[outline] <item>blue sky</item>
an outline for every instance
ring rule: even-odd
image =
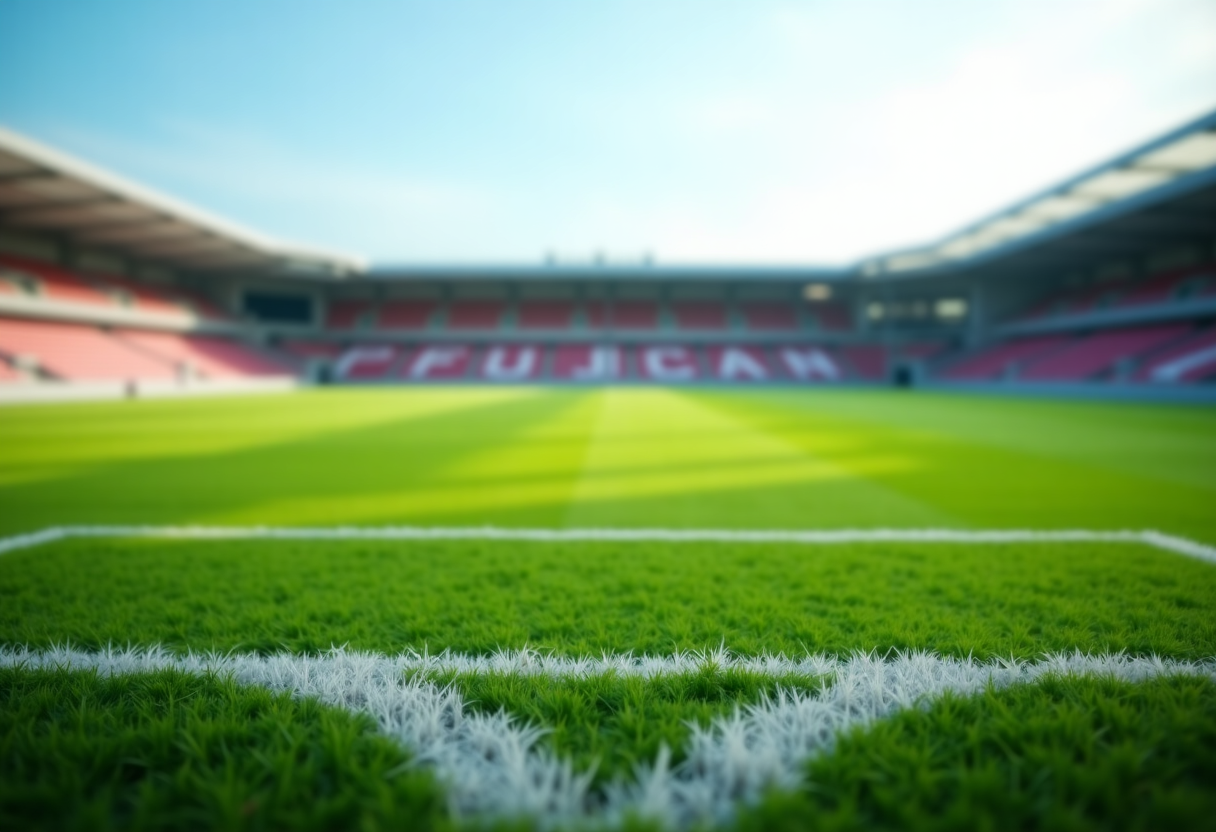
[[[285,239],[395,262],[537,262],[548,250],[573,260],[604,250],[611,261],[652,252],[660,263],[840,263],[883,250],[927,241],[1216,107],[1216,3],[1211,0],[986,0],[982,2],[711,2],[465,2],[161,0],[0,0],[0,123],[245,225]]]

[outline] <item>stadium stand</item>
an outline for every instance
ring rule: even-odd
[[[714,345],[706,349],[710,376],[719,381],[728,382],[760,382],[773,380],[775,373],[762,347],[750,345]]]
[[[702,374],[697,349],[688,346],[676,344],[652,344],[633,348],[631,365],[635,367],[638,378],[656,382],[686,382],[700,378]]]
[[[21,258],[5,257],[0,262],[9,278],[6,282],[23,283],[33,290],[33,294],[50,300],[78,304],[89,304],[106,306],[115,304],[112,298],[84,279],[69,271],[53,265]]]
[[[812,306],[810,312],[811,316],[815,321],[818,329],[829,332],[844,332],[853,329],[853,317],[850,309],[842,303],[832,302]]]
[[[388,377],[391,369],[397,364],[402,354],[395,345],[360,345],[347,348],[334,364],[334,375],[336,379],[349,381],[370,380],[381,380]]]
[[[502,320],[505,304],[499,301],[461,301],[451,304],[448,310],[447,325],[450,329],[461,330],[484,329],[489,330],[498,328]]]
[[[1156,383],[1173,383],[1196,382],[1216,378],[1216,329],[1209,329],[1157,353],[1141,363],[1136,375],[1136,380]]]
[[[488,347],[481,352],[476,363],[479,377],[491,381],[525,381],[539,378],[542,374],[544,360],[546,356],[544,349],[534,345],[499,344]]]
[[[427,327],[438,305],[434,302],[424,301],[389,301],[380,306],[377,313],[378,327],[388,330],[397,329],[421,329]]]
[[[887,352],[885,346],[874,344],[856,344],[841,347],[837,352],[838,358],[845,367],[849,376],[858,380],[871,381],[880,381],[885,379],[888,371]]]
[[[573,326],[576,308],[574,303],[563,301],[534,301],[521,303],[518,308],[517,317],[517,327],[521,329],[535,330],[539,329],[554,330],[568,329]]]
[[[278,342],[277,349],[293,359],[305,360],[314,359],[336,360],[343,353],[343,349],[338,343],[326,341],[316,341],[289,339]]]
[[[7,319],[0,319],[0,351],[10,362],[31,361],[39,373],[58,380],[83,381],[148,379],[172,379],[176,374],[170,362],[152,357],[91,325],[48,321]]]
[[[723,304],[715,302],[684,302],[673,304],[672,314],[676,327],[680,329],[703,330],[720,330],[727,327],[727,309]]]
[[[778,304],[747,304],[742,307],[742,314],[746,327],[751,330],[760,331],[783,331],[794,330],[798,328],[798,322],[796,310],[790,306]]]
[[[821,347],[802,345],[787,345],[775,348],[776,364],[782,377],[794,381],[824,383],[844,380],[845,374],[842,368],[830,353]]]
[[[1080,338],[1061,349],[1025,362],[1019,373],[1019,378],[1030,381],[1080,381],[1102,374],[1118,373],[1123,378],[1130,376],[1130,364],[1127,370],[1120,372],[1116,366],[1150,350],[1178,340],[1188,332],[1189,327],[1185,324],[1104,331]]]
[[[1021,364],[1058,351],[1072,340],[1070,336],[1052,335],[1020,339],[988,346],[948,366],[943,373],[943,378],[959,381],[981,381],[997,379],[1009,379],[1015,376]]]
[[[284,376],[294,374],[295,368],[252,347],[232,340],[211,336],[128,330],[117,330],[114,336],[136,349],[165,362],[189,375],[198,375],[204,378],[221,379],[267,376]]]
[[[367,301],[356,301],[339,300],[328,303],[326,313],[326,325],[332,329],[361,329],[372,328],[376,325],[374,304]]]
[[[428,344],[420,347],[409,356],[399,371],[399,376],[416,381],[453,380],[466,377],[469,371],[473,352],[472,348],[466,345],[442,344]]]
[[[622,349],[615,345],[568,344],[556,346],[553,352],[551,378],[560,381],[609,381],[622,379],[625,375],[625,359]]]

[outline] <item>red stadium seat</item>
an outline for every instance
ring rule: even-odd
[[[762,331],[772,331],[793,330],[798,328],[797,312],[791,304],[763,303],[751,303],[743,305],[742,312],[744,320],[748,329]]]
[[[1112,370],[1117,363],[1180,338],[1190,330],[1186,324],[1160,326],[1099,332],[1078,340],[1066,347],[1027,364],[1019,374],[1020,379],[1042,381],[1081,381]]]
[[[763,350],[759,347],[750,345],[734,346],[730,345],[707,347],[709,374],[717,380],[729,382],[758,382],[770,380],[776,374]]]
[[[533,345],[513,345],[493,345],[482,351],[477,364],[480,377],[492,381],[519,381],[538,378],[541,374],[545,357],[543,348]]]
[[[505,306],[501,301],[462,301],[453,303],[448,310],[447,324],[450,329],[493,329],[499,326]]]
[[[978,381],[997,379],[1024,363],[1060,350],[1072,340],[1070,335],[1049,335],[1014,340],[989,346],[951,366],[943,374],[944,379]]]
[[[672,305],[672,313],[678,329],[719,330],[727,327],[726,307],[721,302],[681,302]]]
[[[358,327],[364,321],[371,322],[374,327],[374,305],[371,301],[357,300],[337,300],[328,302],[326,313],[326,327],[333,329],[352,329]]]
[[[472,355],[472,349],[466,345],[430,344],[418,348],[403,365],[401,371],[402,376],[416,381],[435,380],[448,380],[462,378],[467,375]]]
[[[572,326],[575,309],[575,304],[567,301],[530,301],[519,304],[517,319],[517,326],[521,329],[567,329]]]
[[[294,369],[281,360],[247,344],[230,339],[212,336],[130,330],[118,330],[114,335],[129,345],[176,367],[189,366],[201,376],[213,379],[293,375]]]
[[[1216,376],[1216,329],[1211,329],[1155,354],[1141,365],[1135,375],[1136,380],[1158,383],[1178,383],[1202,381]]]
[[[613,345],[568,344],[557,346],[554,350],[552,366],[552,375],[555,379],[581,381],[607,381],[620,379],[625,376],[625,355],[620,347]]]
[[[379,307],[377,314],[378,327],[384,329],[421,329],[427,326],[438,304],[432,301],[388,301]]]
[[[693,347],[667,344],[642,346],[634,349],[634,365],[640,378],[660,382],[678,382],[698,379],[701,375],[697,352]]]
[[[843,380],[844,372],[838,363],[828,351],[820,347],[800,345],[795,345],[779,347],[775,350],[776,364],[783,376],[794,380],[812,382],[830,382]]]
[[[397,346],[378,344],[364,344],[348,347],[335,363],[334,373],[337,378],[352,380],[386,378],[401,354]]]

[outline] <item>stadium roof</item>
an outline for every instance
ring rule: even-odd
[[[235,270],[317,277],[337,277],[361,271],[362,263],[355,258],[298,247],[273,240],[70,157],[0,127],[0,223],[8,227],[54,235],[78,246],[104,250],[145,262],[194,271]]]
[[[1202,238],[1209,242],[1216,236],[1216,111],[1161,137],[967,227],[932,245],[879,256],[861,262],[860,271],[866,277],[918,276],[1005,260],[1016,266],[1057,264],[1103,256],[1117,256]]]

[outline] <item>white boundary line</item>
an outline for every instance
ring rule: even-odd
[[[1103,542],[1138,543],[1216,564],[1216,547],[1154,530],[985,530],[929,529],[755,530],[625,528],[603,529],[557,529],[482,527],[424,527],[402,526],[376,527],[155,526],[141,525],[73,525],[52,527],[35,532],[0,539],[0,554],[69,538],[270,539],[301,540],[507,540],[549,542],[584,541],[754,543],[790,543],[816,545],[880,542],[987,544],[1059,542]]]
[[[691,726],[685,761],[673,766],[669,750],[663,747],[656,760],[594,792],[591,773],[575,771],[571,763],[538,745],[544,729],[522,724],[506,713],[482,714],[469,710],[459,692],[406,672],[436,665],[416,653],[394,657],[336,649],[321,655],[174,655],[157,647],[81,651],[66,647],[37,650],[0,645],[0,667],[92,669],[107,675],[174,669],[194,673],[219,670],[243,684],[256,685],[372,716],[380,731],[412,751],[415,763],[433,768],[446,790],[453,815],[527,818],[544,830],[585,822],[617,828],[638,817],[679,829],[730,820],[738,803],[756,803],[769,788],[792,789],[802,784],[807,758],[831,752],[839,733],[926,703],[948,692],[966,696],[1054,675],[1095,675],[1135,682],[1164,676],[1185,675],[1216,679],[1216,660],[1193,662],[1123,655],[1054,654],[1038,662],[1007,660],[985,662],[909,652],[887,659],[865,653],[847,657],[811,656],[794,664],[831,675],[831,682],[814,691],[788,690],[714,720],[708,727]],[[679,672],[727,653],[641,658],[642,663]],[[579,675],[602,672],[599,661],[574,659],[563,669]],[[523,667],[530,661],[527,653],[503,653],[497,658],[502,665]],[[445,653],[449,666],[480,666],[480,658]],[[637,660],[627,656],[604,656],[603,664],[632,666]],[[776,670],[785,657],[768,657]]]

